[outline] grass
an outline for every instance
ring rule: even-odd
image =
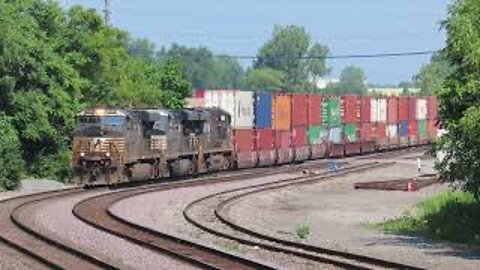
[[[310,233],[310,226],[309,226],[305,224],[297,227],[295,231],[298,238],[302,239],[306,239]]]
[[[460,192],[444,192],[438,194],[419,203],[416,208],[415,212],[396,219],[390,220],[370,227],[376,227],[390,233],[423,236],[433,240],[465,244],[476,249],[480,249],[480,202],[476,200],[470,193]]]

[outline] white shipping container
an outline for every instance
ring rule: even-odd
[[[186,98],[186,103],[185,107],[188,108],[205,107],[205,99],[203,98],[192,97],[190,98]]]
[[[212,90],[206,90],[205,93],[205,107],[214,108],[214,107],[219,108],[219,98],[218,91]]]
[[[378,103],[377,99],[373,98],[371,100],[371,122],[378,122]]]
[[[427,116],[427,101],[426,99],[418,98],[416,104],[416,120],[425,120]]]
[[[387,126],[387,136],[390,138],[397,138],[398,136],[398,125],[394,124],[392,124]]]
[[[334,127],[336,128],[330,128],[329,131],[329,142],[337,144],[342,142],[342,128],[338,127]]]
[[[236,128],[252,128],[254,124],[254,93],[250,91],[235,91],[235,112],[232,118],[233,118],[232,124]]]
[[[377,118],[378,122],[387,122],[387,99],[378,99],[378,113]]]

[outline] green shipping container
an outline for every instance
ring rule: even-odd
[[[322,123],[324,126],[328,126],[330,127],[335,126],[339,126],[341,123],[340,106],[340,97],[329,97],[327,98],[323,98],[322,101],[321,107]]]
[[[358,141],[357,132],[357,125],[355,124],[345,124],[343,128],[344,135],[347,142],[356,142]]]
[[[426,137],[427,137],[427,127],[426,120],[418,120],[417,127],[417,131],[419,136],[423,138]]]
[[[308,127],[307,133],[308,143],[314,145],[322,144],[326,139],[328,136],[328,129],[318,125],[313,125]]]

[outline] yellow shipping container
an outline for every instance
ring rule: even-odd
[[[272,101],[272,123],[273,129],[280,130],[290,130],[291,124],[291,95],[285,94],[274,94]]]

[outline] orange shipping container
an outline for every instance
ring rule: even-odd
[[[274,94],[272,101],[272,123],[273,129],[280,130],[290,130],[291,122],[291,95],[279,94]]]

